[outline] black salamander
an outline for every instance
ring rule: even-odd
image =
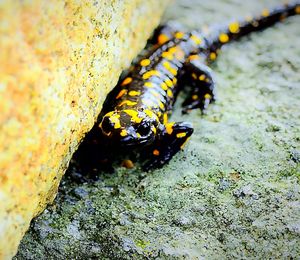
[[[130,71],[126,78],[119,83],[107,97],[98,121],[91,133],[93,142],[106,151],[115,151],[121,149],[129,151],[139,149],[146,161],[143,168],[147,170],[163,166],[182,148],[193,132],[192,124],[185,122],[169,122],[168,116],[172,110],[177,95],[185,83],[192,86],[190,96],[183,102],[183,114],[191,110],[197,108],[204,110],[210,102],[214,101],[214,92],[215,82],[212,71],[207,65],[215,60],[222,46],[254,31],[262,30],[287,17],[300,13],[300,4],[298,3],[288,4],[270,11],[266,9],[258,16],[239,21],[237,20],[206,33],[199,31],[185,33],[169,26],[161,26],[155,35],[157,40],[156,44],[149,50],[148,54],[138,61]]]

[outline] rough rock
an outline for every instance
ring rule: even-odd
[[[139,0],[113,1],[0,1],[0,167],[0,259],[10,257],[16,252],[19,241],[28,227],[32,217],[42,211],[47,203],[53,200],[60,180],[76,147],[84,135],[92,126],[108,91],[115,85],[122,70],[129,65],[131,61],[143,47],[154,28],[156,27],[168,1],[159,2],[154,0],[146,1]]]

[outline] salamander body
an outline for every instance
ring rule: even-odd
[[[215,60],[222,46],[254,31],[262,30],[287,17],[300,13],[300,4],[298,2],[270,10],[265,9],[258,17],[250,17],[244,20],[237,20],[208,32],[194,31],[185,33],[168,25],[159,27],[154,36],[155,44],[132,68],[127,75],[113,90],[107,97],[97,123],[92,131],[92,139],[101,149],[114,150],[122,149],[126,150],[139,149],[146,159],[143,169],[147,170],[163,166],[182,148],[193,132],[192,124],[185,122],[169,122],[168,118],[179,91],[183,88],[184,83],[191,86],[190,94],[183,104],[183,112],[186,113],[192,109],[198,108],[204,110],[214,99],[215,80],[212,72],[208,65]]]

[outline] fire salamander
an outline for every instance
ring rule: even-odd
[[[147,170],[163,166],[182,148],[193,133],[193,128],[191,124],[186,122],[169,122],[168,116],[172,110],[177,95],[185,83],[192,87],[190,94],[183,104],[183,113],[197,108],[204,110],[214,99],[215,78],[208,64],[215,60],[222,46],[254,31],[262,30],[287,17],[300,13],[300,2],[280,6],[272,10],[264,9],[259,16],[233,21],[227,25],[219,27],[210,32],[193,31],[189,33],[185,33],[168,25],[161,26],[155,35],[156,43],[143,58],[136,63],[125,78],[119,83],[107,97],[97,123],[90,135],[91,142],[106,153],[120,150],[131,151],[132,149],[140,151],[146,161],[143,168]]]

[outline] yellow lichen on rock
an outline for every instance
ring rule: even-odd
[[[17,247],[32,218],[44,209],[45,205],[53,200],[60,180],[73,152],[84,135],[92,126],[106,95],[116,83],[121,72],[145,45],[147,39],[157,24],[168,1],[142,0],[108,1],[103,0],[95,1],[7,1],[0,1],[0,204],[0,259],[10,258],[16,253]]]

